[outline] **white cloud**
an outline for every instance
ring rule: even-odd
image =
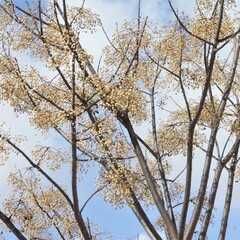
[[[150,240],[150,238],[147,234],[143,233],[140,233],[138,236],[138,240]]]
[[[138,237],[137,240],[151,240],[151,238],[145,233],[140,233],[139,235],[138,233]],[[162,234],[160,233],[162,239],[165,240],[166,240],[165,234]]]

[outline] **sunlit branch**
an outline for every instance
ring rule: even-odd
[[[156,82],[158,78],[161,73],[161,69],[159,70],[157,69],[156,71],[157,73],[155,77],[151,91],[150,97],[151,105],[151,114],[152,126],[153,144],[155,153],[157,158],[156,159],[158,164],[161,181],[162,184],[164,197],[167,205],[167,210],[169,215],[172,220],[175,227],[176,229],[176,223],[174,214],[172,206],[171,199],[167,183],[163,165],[162,163],[162,159],[160,155],[158,144],[158,141],[161,141],[161,139],[158,139],[156,125],[156,119],[155,102],[155,98],[154,98]]]
[[[222,42],[228,40],[229,38],[233,38],[239,34],[240,32],[240,27],[238,30],[231,34],[230,34],[227,36],[221,39],[219,39],[219,42]]]
[[[234,171],[230,170],[228,174],[229,174],[228,179],[228,183],[226,197],[225,201],[224,210],[222,218],[220,233],[218,239],[220,240],[224,240],[225,238],[227,227],[227,226],[229,215],[231,204],[232,194],[234,182]]]
[[[52,218],[49,213],[42,207],[38,200],[36,195],[35,195],[33,191],[32,194],[34,198],[35,202],[41,211],[45,214],[46,214],[47,217],[51,220],[53,220],[53,216]],[[66,240],[66,239],[63,235],[63,234],[55,222],[53,222],[53,224],[56,229],[56,230],[59,234],[61,238],[61,239]]]
[[[111,46],[115,49],[116,52],[120,52],[119,51],[114,45],[110,39],[101,21],[101,27],[103,31],[103,32]]]
[[[10,145],[19,153],[27,160],[32,167],[36,169],[51,183],[55,186],[64,197],[67,201],[71,207],[72,208],[73,208],[73,204],[71,200],[66,193],[49,175],[38,165],[33,162],[27,154],[16,145],[9,139],[5,138],[5,139],[9,145]],[[3,137],[1,134],[0,137]]]
[[[175,16],[179,23],[186,32],[190,35],[204,42],[210,44],[208,45],[212,45],[214,44],[210,42],[205,39],[202,38],[194,34],[190,31],[188,29],[185,25],[180,19],[178,15],[172,5],[171,1],[169,0],[168,0],[170,7]]]
[[[229,216],[231,204],[233,190],[234,182],[235,170],[238,162],[237,161],[237,157],[239,149],[237,147],[237,149],[234,155],[233,154],[233,159],[231,163],[230,164],[230,168],[228,172],[228,179],[226,196],[225,201],[221,224],[219,236],[218,240],[224,240],[225,238]]]
[[[145,51],[145,52],[151,61],[155,63],[155,64],[159,66],[167,72],[171,74],[177,78],[179,79],[181,77],[179,75],[173,72],[169,69],[165,67],[163,66],[165,65],[160,64],[160,63],[153,59],[151,55]],[[166,58],[165,58],[164,62],[168,59]]]
[[[235,47],[235,51],[232,64],[230,76],[228,80],[228,83],[225,89],[219,106],[217,110],[217,115],[214,120],[212,129],[209,141],[208,146],[205,162],[202,178],[200,188],[199,190],[198,201],[195,208],[190,222],[188,228],[186,235],[186,238],[189,238],[193,233],[198,220],[198,217],[200,214],[203,203],[207,185],[211,163],[212,155],[214,147],[214,145],[220,122],[220,120],[222,117],[232,86],[237,67],[240,49],[240,37],[239,40],[236,45]],[[222,15],[223,9],[224,1],[222,1],[220,5],[220,16]],[[221,21],[222,20],[219,20],[218,29],[219,27],[218,31],[220,31]],[[216,33],[216,42],[219,34],[220,33]]]
[[[126,177],[124,177],[125,185],[129,187],[130,195],[130,201],[129,205],[136,216],[139,220],[143,227],[146,231],[153,239],[160,240],[162,239],[154,228],[148,217],[139,202],[135,194],[129,185],[128,181]],[[106,160],[100,158],[92,153],[87,152],[77,146],[78,150],[79,150],[84,153],[84,155],[88,156],[91,158],[96,159],[96,161],[102,165],[105,169],[107,171],[111,170],[107,164]],[[63,132],[58,128],[56,126],[55,130],[67,141],[71,144],[71,140],[65,136]],[[114,162],[115,167],[118,168],[118,166],[116,162]],[[95,123],[95,119],[92,119],[93,123]],[[110,160],[115,160],[109,156]],[[127,197],[125,201],[129,201]]]
[[[10,218],[5,215],[1,210],[0,212],[0,218],[4,223],[13,233],[19,240],[27,240],[27,239],[15,225],[10,219]]]
[[[222,172],[223,169],[226,165],[232,158],[236,153],[238,150],[240,142],[240,138],[236,138],[235,142],[230,150],[226,156],[220,161],[218,161],[217,167],[215,170],[215,172],[212,184],[211,189],[208,200],[207,207],[204,217],[204,220],[201,229],[199,238],[200,240],[204,240],[208,229],[210,220],[212,215],[213,207],[214,209],[215,200],[219,184],[219,182]]]
[[[183,58],[182,54],[183,56],[182,47],[181,50],[180,60],[178,61],[180,61],[179,66],[179,79],[178,77],[180,84],[181,90],[184,100],[187,110],[188,118],[191,123],[192,119],[189,103],[189,102],[187,98],[186,92],[182,81],[182,56]]]
[[[84,209],[90,200],[97,194],[104,189],[107,185],[105,185],[101,187],[95,191],[95,192],[90,195],[90,196],[85,202],[81,208],[80,211],[82,213]]]
[[[186,167],[184,167],[182,171],[171,181],[174,182],[182,175],[182,174],[186,169]]]
[[[72,118],[71,123],[71,143],[72,159],[71,178],[72,188],[73,206],[74,214],[80,229],[84,238],[84,239],[88,240],[92,239],[88,231],[81,214],[79,207],[78,193],[77,178],[77,167],[78,163],[77,158],[77,142],[76,121],[76,117],[75,114]],[[75,59],[73,56],[72,63],[72,100],[71,98],[72,109],[73,113],[75,111],[76,103],[75,104],[76,97],[75,92],[76,87],[75,70]]]
[[[166,224],[166,228],[171,238],[176,239],[177,237],[177,230],[172,220],[169,216],[165,209],[158,192],[157,189],[156,185],[153,180],[150,171],[148,167],[140,146],[138,142],[138,140],[137,136],[127,115],[123,115],[119,112],[118,118],[122,123],[127,130],[129,134],[131,140],[136,154],[147,182],[151,193],[157,208]]]

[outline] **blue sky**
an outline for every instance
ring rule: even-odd
[[[116,210],[107,204],[102,202],[100,197],[96,197],[88,204],[84,212],[84,216],[87,216],[95,222],[100,224],[100,229],[107,228],[109,232],[112,232],[116,240],[120,240],[133,237],[139,235],[139,240],[145,240],[149,239],[144,232],[142,228],[131,211],[127,208]],[[137,17],[137,7],[138,1],[134,0],[86,0],[86,6],[92,7],[92,10],[100,15],[103,25],[109,36],[113,34],[116,28],[116,22],[120,27],[125,19],[130,20]],[[4,115],[0,115],[0,120],[7,122],[12,126],[12,132],[16,134],[20,134],[24,133],[29,139],[22,147],[27,151],[31,150],[32,142],[46,142],[51,145],[55,145],[61,143],[55,135],[50,137],[46,140],[40,133],[30,126],[26,116],[21,116],[18,118],[6,104],[3,108]],[[165,23],[173,17],[166,0],[142,0],[142,12],[143,16],[147,16],[154,22]],[[240,205],[238,201],[239,189],[239,184],[236,184],[234,191],[233,208],[231,212],[227,235],[226,239],[233,240],[237,240],[237,236],[240,236],[240,220],[239,215],[240,209]],[[83,39],[83,47],[89,50],[92,55],[95,56],[97,62],[101,55],[102,48],[108,43],[102,31],[99,31],[91,36]],[[4,168],[0,167],[0,190],[7,195],[7,187],[5,183],[8,170],[12,169],[12,162],[16,162],[19,160],[13,159],[11,164],[7,164]],[[172,5],[179,7],[179,11],[183,10],[190,15],[194,12],[192,8],[194,1],[183,0],[179,1],[175,0]],[[91,186],[92,180],[80,182],[81,195],[85,200],[92,192]],[[217,239],[219,222],[222,214],[220,210],[216,215],[216,223],[214,228],[209,230],[209,240]],[[223,187],[217,196],[219,209],[224,200],[221,194],[226,189]],[[144,136],[148,127],[144,126],[137,130]],[[78,4],[80,0],[71,0],[68,4]],[[96,174],[95,169],[89,174],[93,178]],[[62,177],[56,175],[56,179],[66,181]],[[14,240],[14,236],[9,236],[9,240]],[[15,0],[15,2],[23,3],[25,1]],[[202,165],[201,161],[198,162],[199,166]],[[4,196],[1,193],[0,198]],[[195,184],[198,185],[196,180]]]

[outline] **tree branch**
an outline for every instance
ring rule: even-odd
[[[0,213],[0,218],[5,224],[13,233],[19,240],[27,240],[27,239],[21,232],[13,223],[10,219],[10,218],[5,215],[1,210]]]

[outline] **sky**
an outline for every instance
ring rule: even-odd
[[[92,216],[97,223],[101,223],[99,227],[103,229],[107,227],[109,232],[112,232],[116,240],[120,240],[128,238],[142,240],[150,240],[130,210],[126,208],[117,211],[106,204],[99,204],[101,198],[96,196],[89,204],[86,209],[86,215]],[[86,0],[85,6],[90,7],[92,10],[100,15],[102,23],[108,35],[110,36],[116,31],[116,24],[120,27],[125,20],[131,20],[137,18],[137,9],[138,1],[134,0]],[[23,115],[17,116],[6,103],[1,109],[0,121],[7,122],[14,134],[22,134],[26,136],[28,140],[22,145],[24,150],[30,153],[32,147],[32,143],[43,143],[51,145],[56,145],[60,143],[55,135],[50,135],[46,140],[42,134],[29,124],[27,116]],[[173,19],[173,15],[170,10],[165,0],[142,0],[142,16],[149,16],[149,20],[163,24]],[[82,39],[82,44],[95,58],[95,66],[100,58],[102,49],[108,42],[103,32],[100,30],[91,36]],[[240,236],[240,223],[239,219],[240,205],[236,197],[233,200],[233,209],[231,213],[227,237],[226,239],[233,240],[238,238],[235,236]],[[18,164],[20,160],[23,168],[24,165],[20,159],[13,158],[3,167],[0,166],[0,200],[8,194],[8,188],[6,184],[7,173],[12,169],[14,164]],[[189,15],[193,14],[193,8],[194,1],[184,0],[179,1],[175,0],[172,4],[179,9],[179,12],[184,11]],[[86,199],[92,193],[89,189],[90,182],[81,182],[82,196]],[[218,234],[218,229],[212,231],[210,226],[209,233],[209,240],[215,240]],[[224,186],[217,195],[219,210],[223,201],[221,195],[225,190]],[[137,130],[142,136],[146,136],[148,126],[144,125]],[[79,4],[80,0],[70,0],[69,4],[74,5]],[[235,197],[239,194],[239,183],[234,190]],[[221,215],[221,212],[216,215],[216,222],[215,226],[217,226]],[[181,160],[175,163],[179,171],[181,167]],[[197,164],[202,168],[203,161],[200,160]],[[62,180],[62,176],[55,176],[57,180]],[[9,240],[15,240],[14,236],[10,236]],[[197,171],[196,178],[194,183],[197,187]],[[93,168],[92,177],[96,174]],[[30,61],[25,55],[25,60]],[[19,0],[15,0],[15,2],[22,2]]]

